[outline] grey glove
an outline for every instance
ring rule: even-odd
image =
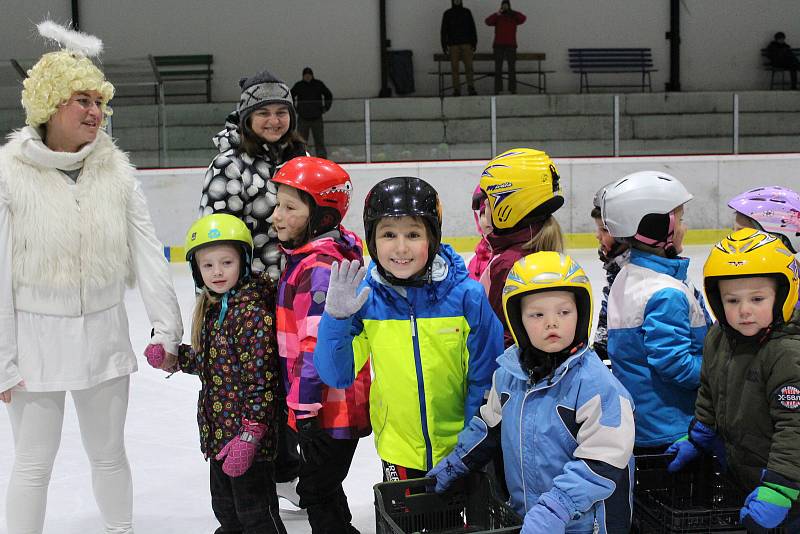
[[[334,262],[331,266],[331,274],[325,306],[325,311],[331,316],[338,319],[348,318],[361,309],[368,297],[370,289],[366,286],[356,295],[356,290],[366,274],[366,268],[357,261],[343,260],[341,264]]]

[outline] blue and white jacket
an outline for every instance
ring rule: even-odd
[[[702,295],[687,279],[689,260],[685,258],[668,259],[633,248],[629,263],[620,271],[611,289],[608,304],[608,351],[614,374],[631,394],[636,404],[636,445],[640,447],[667,446],[684,435],[693,416],[696,396],[699,385],[704,337],[712,321],[706,309]]]
[[[486,403],[459,436],[455,452],[470,469],[476,469],[488,462],[494,449],[502,443],[506,479],[512,506],[521,516],[537,504],[541,495],[545,493],[559,501],[573,518],[566,526],[566,533],[628,534],[630,528],[633,478],[634,406],[629,394],[591,349],[585,348],[562,363],[549,378],[531,384],[529,375],[520,365],[518,348],[514,344],[498,358],[499,367],[493,378],[493,385]]]

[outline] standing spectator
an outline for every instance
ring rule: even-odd
[[[298,116],[298,133],[308,142],[309,129],[313,134],[316,156],[322,158],[327,158],[327,152],[324,141],[324,129],[323,114],[331,109],[333,95],[322,81],[314,78],[313,70],[309,67],[304,67],[301,80],[295,83],[291,90],[292,96],[296,104]]]
[[[469,95],[477,95],[474,85],[472,61],[477,42],[477,36],[475,24],[470,10],[462,6],[462,0],[452,0],[452,7],[444,12],[441,25],[441,44],[444,53],[450,55],[453,92],[454,96],[461,96],[459,62],[463,60]]]
[[[766,49],[766,54],[772,67],[790,70],[791,90],[797,90],[797,72],[800,67],[800,62],[795,55],[791,46],[785,41],[786,37],[784,32],[777,32],[774,36],[774,40],[770,42]]]
[[[487,25],[495,27],[493,46],[495,66],[495,93],[499,94],[502,90],[502,65],[504,58],[508,64],[508,89],[511,94],[516,94],[516,76],[515,67],[517,43],[516,38],[517,26],[522,24],[527,20],[525,15],[511,9],[510,0],[503,0],[499,11],[488,16],[485,21]]]

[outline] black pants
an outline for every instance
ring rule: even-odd
[[[277,425],[277,456],[274,462],[274,474],[276,482],[288,482],[297,478],[300,470],[300,458],[297,437],[295,431],[290,428],[287,423],[288,413],[285,397],[285,391],[283,387],[279,387],[277,403],[282,409],[279,414],[279,419]]]
[[[286,530],[280,518],[278,502],[273,475],[273,466],[271,462],[256,462],[240,477],[230,477],[222,471],[222,462],[210,459],[210,487],[213,512],[221,526],[215,534],[286,534]]]
[[[359,531],[350,524],[352,517],[342,483],[347,475],[358,443],[357,439],[331,440],[328,456],[325,463],[320,465],[301,460],[300,472],[297,492],[300,497],[300,507],[306,509],[313,534],[358,534]]]
[[[306,141],[309,145],[309,129],[313,135],[316,157],[327,158],[327,152],[324,139],[324,124],[322,116],[316,119],[305,119],[301,117],[298,117],[298,132]]]
[[[516,94],[516,72],[515,68],[516,56],[516,48],[509,46],[496,46],[493,48],[495,67],[495,79],[494,90],[496,94],[501,92],[503,87],[502,80],[502,67],[504,58],[508,64],[508,89],[510,93]]]

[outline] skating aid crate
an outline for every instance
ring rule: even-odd
[[[441,494],[426,491],[426,487],[433,487],[436,481],[430,477],[403,481],[379,483],[374,486],[377,534],[403,534],[426,533],[448,534],[467,533],[520,533],[522,519],[508,506],[497,497],[487,475],[483,473],[471,473],[465,480],[457,481],[449,491]]]
[[[666,467],[675,456],[669,455],[636,456],[636,479],[634,493],[633,532],[639,534],[675,534],[679,533],[702,534],[745,533],[746,529],[739,524],[739,514],[746,496],[730,481],[716,470],[712,458],[697,461],[675,474],[668,473]],[[781,528],[770,531],[770,534],[790,534]]]

